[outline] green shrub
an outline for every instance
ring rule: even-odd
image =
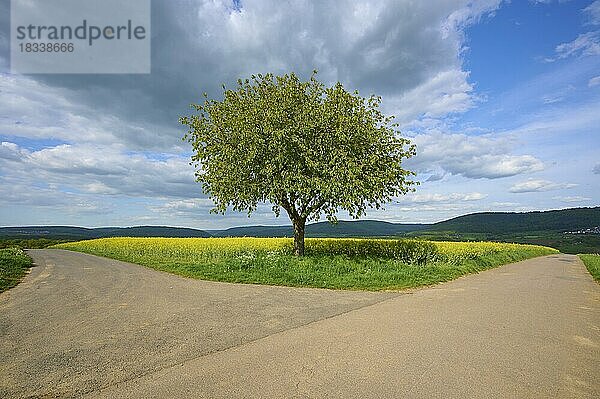
[[[26,270],[32,265],[31,259],[19,248],[8,248],[4,249],[0,249],[0,293],[18,284],[25,274]]]

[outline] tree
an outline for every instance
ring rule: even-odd
[[[239,80],[234,91],[223,87],[224,93],[222,101],[205,98],[204,103],[191,105],[198,112],[180,118],[180,122],[189,127],[185,137],[193,147],[192,165],[196,167],[196,179],[216,205],[212,212],[224,213],[228,207],[251,214],[259,203],[270,203],[275,214],[279,216],[282,208],[286,211],[293,225],[294,233],[294,254],[304,255],[305,222],[317,220],[323,215],[331,222],[335,222],[337,211],[346,210],[354,219],[364,215],[367,208],[379,209],[394,196],[407,193],[416,183],[408,179],[413,173],[402,168],[402,160],[415,155],[415,147],[395,130],[392,117],[385,116],[380,110],[381,96],[362,98],[357,91],[350,93],[338,82],[330,88],[319,82],[314,71],[309,81],[302,81],[293,73],[282,76],[254,74],[251,79]]]

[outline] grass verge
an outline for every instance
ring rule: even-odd
[[[288,254],[289,239],[225,238],[196,238],[170,239],[148,238],[109,238],[56,245],[55,248],[67,249],[139,264],[158,270],[174,273],[182,276],[215,281],[339,289],[364,290],[394,290],[429,285],[454,279],[463,275],[534,257],[556,253],[555,249],[529,245],[486,243],[435,243],[431,252],[431,243],[425,242],[418,248],[426,248],[428,255],[427,262],[406,262],[407,254],[388,251],[389,256],[374,256],[373,248],[380,245],[384,248],[390,248],[389,240],[372,240],[368,243],[352,240],[339,239],[338,243],[330,243],[331,239],[317,239],[307,240],[307,248],[336,248],[335,254],[325,254],[320,250],[301,258]],[[414,253],[415,246],[403,244],[393,247]],[[348,247],[347,253],[341,250],[344,245]],[[360,255],[365,248],[370,249]],[[422,260],[420,255],[414,259]]]
[[[17,285],[25,275],[27,270],[32,266],[32,260],[19,248],[7,248],[3,249],[0,249],[0,292],[5,291]]]
[[[600,282],[600,254],[578,254],[579,257],[583,262],[590,273],[597,282]]]

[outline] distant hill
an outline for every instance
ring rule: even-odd
[[[428,228],[427,224],[407,224],[370,220],[362,221],[340,221],[334,225],[328,222],[323,222],[307,225],[307,235],[310,237],[330,237],[334,236],[347,237],[376,236],[395,236],[402,235],[408,232],[418,231]]]
[[[360,220],[356,221],[340,221],[336,224],[332,224],[326,221],[309,224],[306,227],[306,237],[362,237],[385,236],[398,236],[410,232],[422,230],[428,227],[428,225],[422,224],[408,224],[394,223],[371,220]],[[212,235],[216,237],[230,237],[243,236],[266,237],[293,237],[293,231],[291,226],[249,226],[245,227],[236,227],[224,230],[206,230]]]
[[[167,227],[163,226],[141,226],[120,228],[119,227],[88,228],[65,226],[28,226],[26,227],[0,227],[0,237],[7,238],[26,239],[41,238],[64,239],[72,239],[76,240],[111,237],[210,237],[210,234],[204,231],[190,228]]]
[[[489,212],[469,214],[433,224],[405,224],[371,220],[343,221],[333,224],[325,221],[306,225],[306,237],[378,237],[403,236],[408,234],[412,236],[431,235],[437,232],[472,233],[486,234],[489,239],[497,235],[511,235],[532,232],[548,232],[559,233],[590,229],[600,226],[600,207],[592,208],[574,208],[562,210],[517,213]],[[85,239],[120,236],[143,237],[224,237],[243,236],[266,237],[289,237],[293,235],[291,226],[256,226],[236,227],[223,230],[202,230],[187,228],[156,226],[86,228],[63,226],[30,226],[28,227],[0,227],[0,237],[24,239],[37,238],[70,239]]]
[[[475,213],[458,217],[430,225],[427,231],[451,231],[461,233],[513,234],[518,233],[543,231],[566,232],[592,228],[600,226],[600,207],[592,208],[575,208],[560,210],[528,212],[521,213],[493,212]]]
[[[265,226],[259,225],[257,226],[251,226],[235,227],[222,230],[205,230],[214,237],[290,237],[294,234],[291,226]]]

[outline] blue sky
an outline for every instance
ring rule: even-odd
[[[0,183],[0,225],[35,225],[126,226],[146,224],[181,226],[211,229],[252,224],[288,224],[287,218],[274,218],[267,204],[250,217],[230,211],[225,216],[209,214],[211,203],[193,180],[193,169],[188,165],[189,149],[181,138],[185,131],[177,122],[178,116],[189,113],[188,104],[199,101],[203,92],[218,98],[221,83],[231,85],[238,78],[261,72],[285,73],[293,71],[306,78],[314,68],[328,85],[340,80],[347,88],[382,95],[384,111],[397,117],[402,133],[417,143],[418,155],[406,163],[422,183],[415,193],[395,199],[383,211],[369,212],[366,218],[402,222],[432,222],[477,211],[524,211],[600,205],[600,1],[483,1],[439,0],[424,2],[397,1],[235,1],[153,1],[151,75],[19,75],[8,73],[9,1],[0,1]]]

